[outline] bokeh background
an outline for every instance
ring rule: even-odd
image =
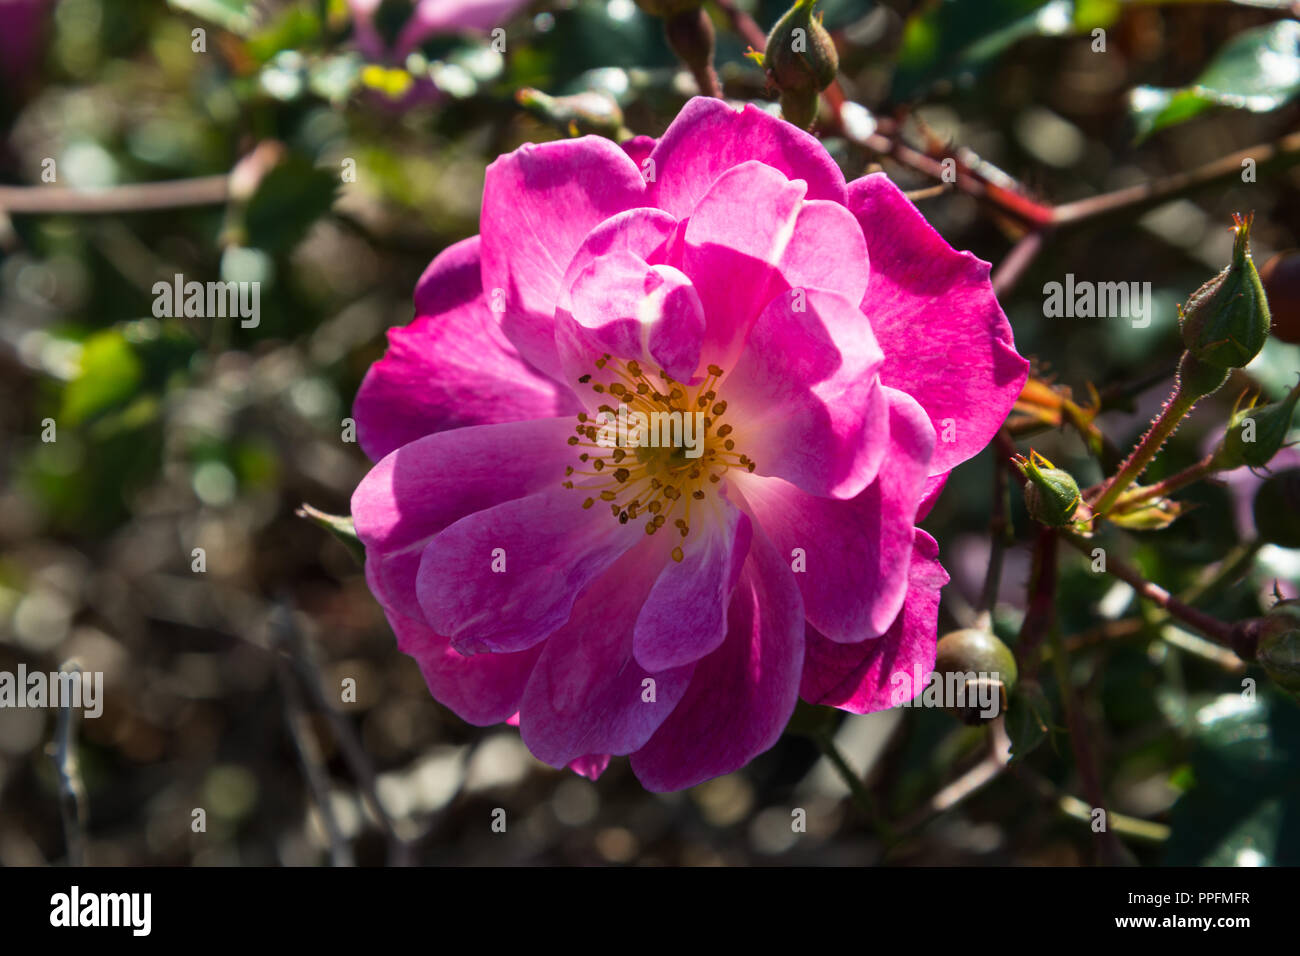
[[[504,54],[483,33],[433,37],[414,81],[397,65],[366,69],[341,0],[0,0],[0,184],[39,188],[49,158],[60,186],[82,189],[226,175],[243,159],[250,188],[231,199],[123,212],[20,211],[0,198],[0,670],[54,669],[70,658],[106,677],[104,716],[78,724],[91,864],[304,865],[331,862],[457,864],[1086,864],[1098,861],[1050,665],[1044,668],[1046,733],[1017,732],[1023,754],[990,784],[944,813],[932,801],[986,755],[985,733],[936,710],[899,710],[835,723],[838,746],[869,785],[877,819],[860,809],[811,739],[795,731],[744,770],[676,795],[647,795],[619,758],[597,783],[539,765],[510,728],[474,729],[431,700],[415,663],[400,653],[348,547],[296,511],[305,503],[339,516],[368,464],[343,430],[360,378],[384,350],[384,329],[410,321],[414,280],[441,248],[475,232],[485,163],[520,144],[572,133],[515,98],[519,88],[608,96],[632,132],[658,135],[693,90],[656,21],[628,0],[537,2],[507,19]],[[1183,172],[1297,129],[1299,76],[1289,4],[998,0],[926,3],[825,0],[857,131],[879,123],[1052,205]],[[1132,862],[1300,863],[1300,717],[1260,674],[1217,661],[1076,556],[1063,554],[1058,607],[1069,678],[1082,698],[1112,809],[1132,819],[1121,839]],[[1088,384],[1129,396],[1099,421],[1117,445],[1133,441],[1163,399],[1179,351],[1176,305],[1228,261],[1231,213],[1253,210],[1256,262],[1300,244],[1300,166],[1284,161],[1170,199],[1057,231],[1003,300],[1018,342],[1042,375],[1085,399]],[[1300,552],[1261,541],[1250,510],[1258,480],[1246,473],[1183,494],[1198,507],[1165,531],[1119,536],[1107,544],[1175,594],[1202,583],[1197,605],[1230,621],[1263,613],[1275,588],[1294,597]],[[56,713],[0,709],[0,865],[59,864],[68,856],[49,744]],[[940,630],[970,623],[988,559],[993,451],[959,468],[927,522],[954,580],[946,590]],[[1249,386],[1279,397],[1300,372],[1300,347],[1272,340],[1261,357],[1195,414],[1150,474],[1166,474],[1197,459],[1221,434],[1233,398]],[[1122,320],[1044,318],[1042,285],[1070,273],[1082,280],[1152,282],[1155,316],[1146,330]],[[174,276],[261,282],[261,322],[154,318],[152,285]],[[916,199],[947,241],[998,264],[1024,228],[957,189]],[[710,7],[718,29],[718,68],[727,97],[776,105],[723,9]],[[1018,501],[995,622],[1010,643],[1023,615],[1032,531]],[[851,179],[878,163],[907,190],[935,182],[838,134],[825,142]],[[1102,476],[1073,433],[1045,430],[1032,444],[1089,483]],[[1168,113],[1169,92],[1198,82],[1213,67],[1223,96]],[[782,14],[781,3],[742,5],[765,30]],[[1260,681],[1258,699],[1242,704],[1242,677]],[[791,832],[791,809],[807,810],[807,833]],[[507,834],[489,828],[496,807],[508,811]],[[354,678],[357,700],[340,702],[339,685]],[[192,548],[206,550],[206,572],[192,571]],[[206,832],[191,830],[193,808],[206,810]],[[57,441],[41,441],[44,419],[56,420]]]

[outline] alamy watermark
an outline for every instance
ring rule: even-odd
[[[629,447],[681,448],[686,458],[699,458],[703,452],[705,440],[706,416],[703,412],[657,411],[646,413],[629,409],[626,404],[620,404],[616,415],[602,409],[595,417],[597,432],[596,443],[604,448]]]
[[[176,274],[172,283],[161,279],[151,287],[154,295],[153,314],[155,318],[239,318],[242,328],[256,328],[260,323],[260,281],[232,281],[186,282],[182,274]]]
[[[1150,325],[1152,313],[1152,285],[1151,281],[1107,282],[1076,281],[1073,273],[1067,273],[1064,283],[1052,281],[1043,285],[1044,298],[1043,313],[1046,318],[1125,318],[1131,320],[1132,328],[1145,328]]]
[[[19,664],[17,672],[0,671],[0,709],[45,708],[72,708],[83,709],[85,718],[99,718],[103,711],[103,672],[61,671],[53,672],[33,671],[29,673],[25,664]]]
[[[978,713],[981,718],[993,718],[1000,713],[1004,698],[1003,682],[999,673],[950,671],[946,673],[932,672],[927,676],[918,662],[910,674],[906,671],[896,671],[891,676],[891,707],[925,707]]]

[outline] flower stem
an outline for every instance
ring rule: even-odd
[[[1146,580],[1138,570],[1107,554],[1104,571],[1132,586],[1140,596],[1149,600],[1175,618],[1222,646],[1233,649],[1232,626],[1186,604],[1158,585]],[[1091,553],[1094,544],[1070,532],[1062,532],[1061,536],[1074,547],[1086,555]]]
[[[1112,510],[1123,492],[1139,477],[1167,440],[1200,399],[1216,390],[1227,380],[1227,369],[1217,369],[1199,361],[1188,352],[1184,352],[1180,361],[1174,390],[1160,414],[1111,480],[1105,485],[1100,496],[1091,504],[1094,512],[1102,517]]]
[[[1155,498],[1165,496],[1204,478],[1218,470],[1213,465],[1214,454],[1211,454],[1194,464],[1157,483],[1121,495],[1116,503],[1116,508],[1122,511],[1133,505]]]
[[[887,843],[893,843],[895,836],[892,829],[885,820],[869,790],[840,752],[829,731],[820,731],[813,736],[822,753],[828,760],[849,790],[854,803],[870,820],[878,836]]]

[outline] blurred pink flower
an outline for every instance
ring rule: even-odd
[[[0,0],[0,76],[7,85],[19,86],[24,84],[43,52],[43,38],[47,9],[53,6],[52,0]]]
[[[883,173],[848,183],[817,139],[759,110],[697,97],[657,141],[639,137],[622,148],[595,136],[522,147],[488,167],[479,235],[453,245],[432,261],[415,290],[416,321],[389,333],[389,352],[370,369],[354,405],[360,441],[376,464],[351,499],[356,528],[367,549],[366,575],[405,652],[416,658],[435,698],[475,725],[517,721],[525,744],[541,761],[596,777],[613,755],[630,755],[633,770],[649,790],[677,790],[737,769],[776,743],[799,697],[859,713],[890,707],[894,676],[934,667],[939,589],[947,582],[933,538],[917,528],[952,468],[984,447],[1011,407],[1028,373],[988,280],[988,263],[950,248]],[[603,447],[595,416],[623,400],[641,412],[698,411],[708,416],[698,458],[683,447]]]
[[[391,44],[385,39],[375,22],[382,0],[346,0],[353,16],[355,41],[362,54],[372,62],[400,66],[411,53],[432,36],[463,31],[486,31],[503,26],[513,13],[526,5],[526,0],[416,0],[408,18]]]

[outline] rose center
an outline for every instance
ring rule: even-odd
[[[581,507],[591,509],[598,500],[609,505],[613,517],[623,524],[646,517],[645,532],[651,536],[671,520],[682,538],[689,536],[693,511],[718,509],[712,491],[732,468],[753,472],[757,464],[746,455],[737,452],[732,425],[724,422],[728,404],[718,398],[716,388],[724,373],[717,365],[708,365],[706,378],[694,387],[679,383],[662,370],[650,377],[634,359],[626,362],[605,355],[595,363],[597,371],[580,377],[577,382],[608,398],[594,415],[579,413],[575,435],[567,443],[580,449],[577,466],[566,466],[564,487],[589,492]],[[671,553],[678,562],[685,557],[680,546]]]

